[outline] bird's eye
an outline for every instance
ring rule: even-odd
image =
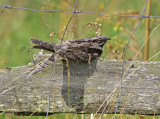
[[[101,43],[101,41],[99,40],[96,42]]]

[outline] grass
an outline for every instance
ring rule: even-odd
[[[64,113],[58,113],[60,114],[56,114],[48,116],[48,118],[46,119],[89,119],[91,118],[91,114],[80,114]],[[0,114],[0,119],[45,119],[45,116],[20,116],[10,113],[12,114],[6,113],[2,114]],[[160,116],[156,116],[142,115],[137,115],[121,114],[117,114],[116,118],[119,119],[117,118],[124,119],[160,119]],[[113,114],[103,114],[101,117],[101,119],[111,119],[113,118]]]

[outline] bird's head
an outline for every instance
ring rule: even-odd
[[[99,45],[97,46],[103,47],[104,45],[107,41],[108,40],[112,40],[110,38],[103,36],[94,36],[96,37],[92,37],[87,40],[94,45]]]

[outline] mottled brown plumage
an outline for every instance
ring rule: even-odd
[[[80,39],[69,40],[64,42],[63,41],[61,45],[59,44],[50,43],[35,39],[31,39],[31,42],[37,45],[33,46],[33,48],[35,48],[47,50],[53,52],[53,55],[40,64],[39,65],[39,66],[32,71],[29,75],[33,75],[39,72],[46,67],[51,64],[54,60],[57,54],[59,54],[60,57],[65,58],[65,57],[69,60],[82,61],[86,61],[86,63],[89,59],[92,60],[93,60],[100,56],[101,56],[103,49],[104,44],[108,41],[106,40],[110,40],[110,38],[102,36],[97,36],[95,37]]]

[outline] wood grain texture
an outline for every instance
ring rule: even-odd
[[[57,64],[52,81],[51,86],[51,95],[50,112],[56,112],[58,113],[63,112],[86,113],[95,113],[106,98],[107,100],[102,107],[98,112],[102,112],[104,108],[106,108],[104,112],[107,113],[113,113],[117,100],[117,94],[119,90],[121,77],[121,61],[110,60],[106,60],[98,59],[99,60],[92,61],[90,65],[84,62],[69,62],[69,69],[67,66],[65,61],[59,61]],[[0,111],[15,112],[37,112],[42,113],[46,112],[47,108],[48,100],[48,89],[49,81],[53,65],[46,69],[41,73],[34,76],[28,79],[27,75],[30,68],[31,68],[35,65],[31,62],[29,65],[11,68],[13,69],[8,69],[0,70]],[[126,74],[123,79],[122,84],[122,94],[118,110],[118,113],[141,114],[160,114],[160,62],[149,62],[129,61],[125,61],[125,70]],[[39,58],[36,61],[37,64],[40,60]],[[44,56],[41,56],[41,59],[44,59]]]

